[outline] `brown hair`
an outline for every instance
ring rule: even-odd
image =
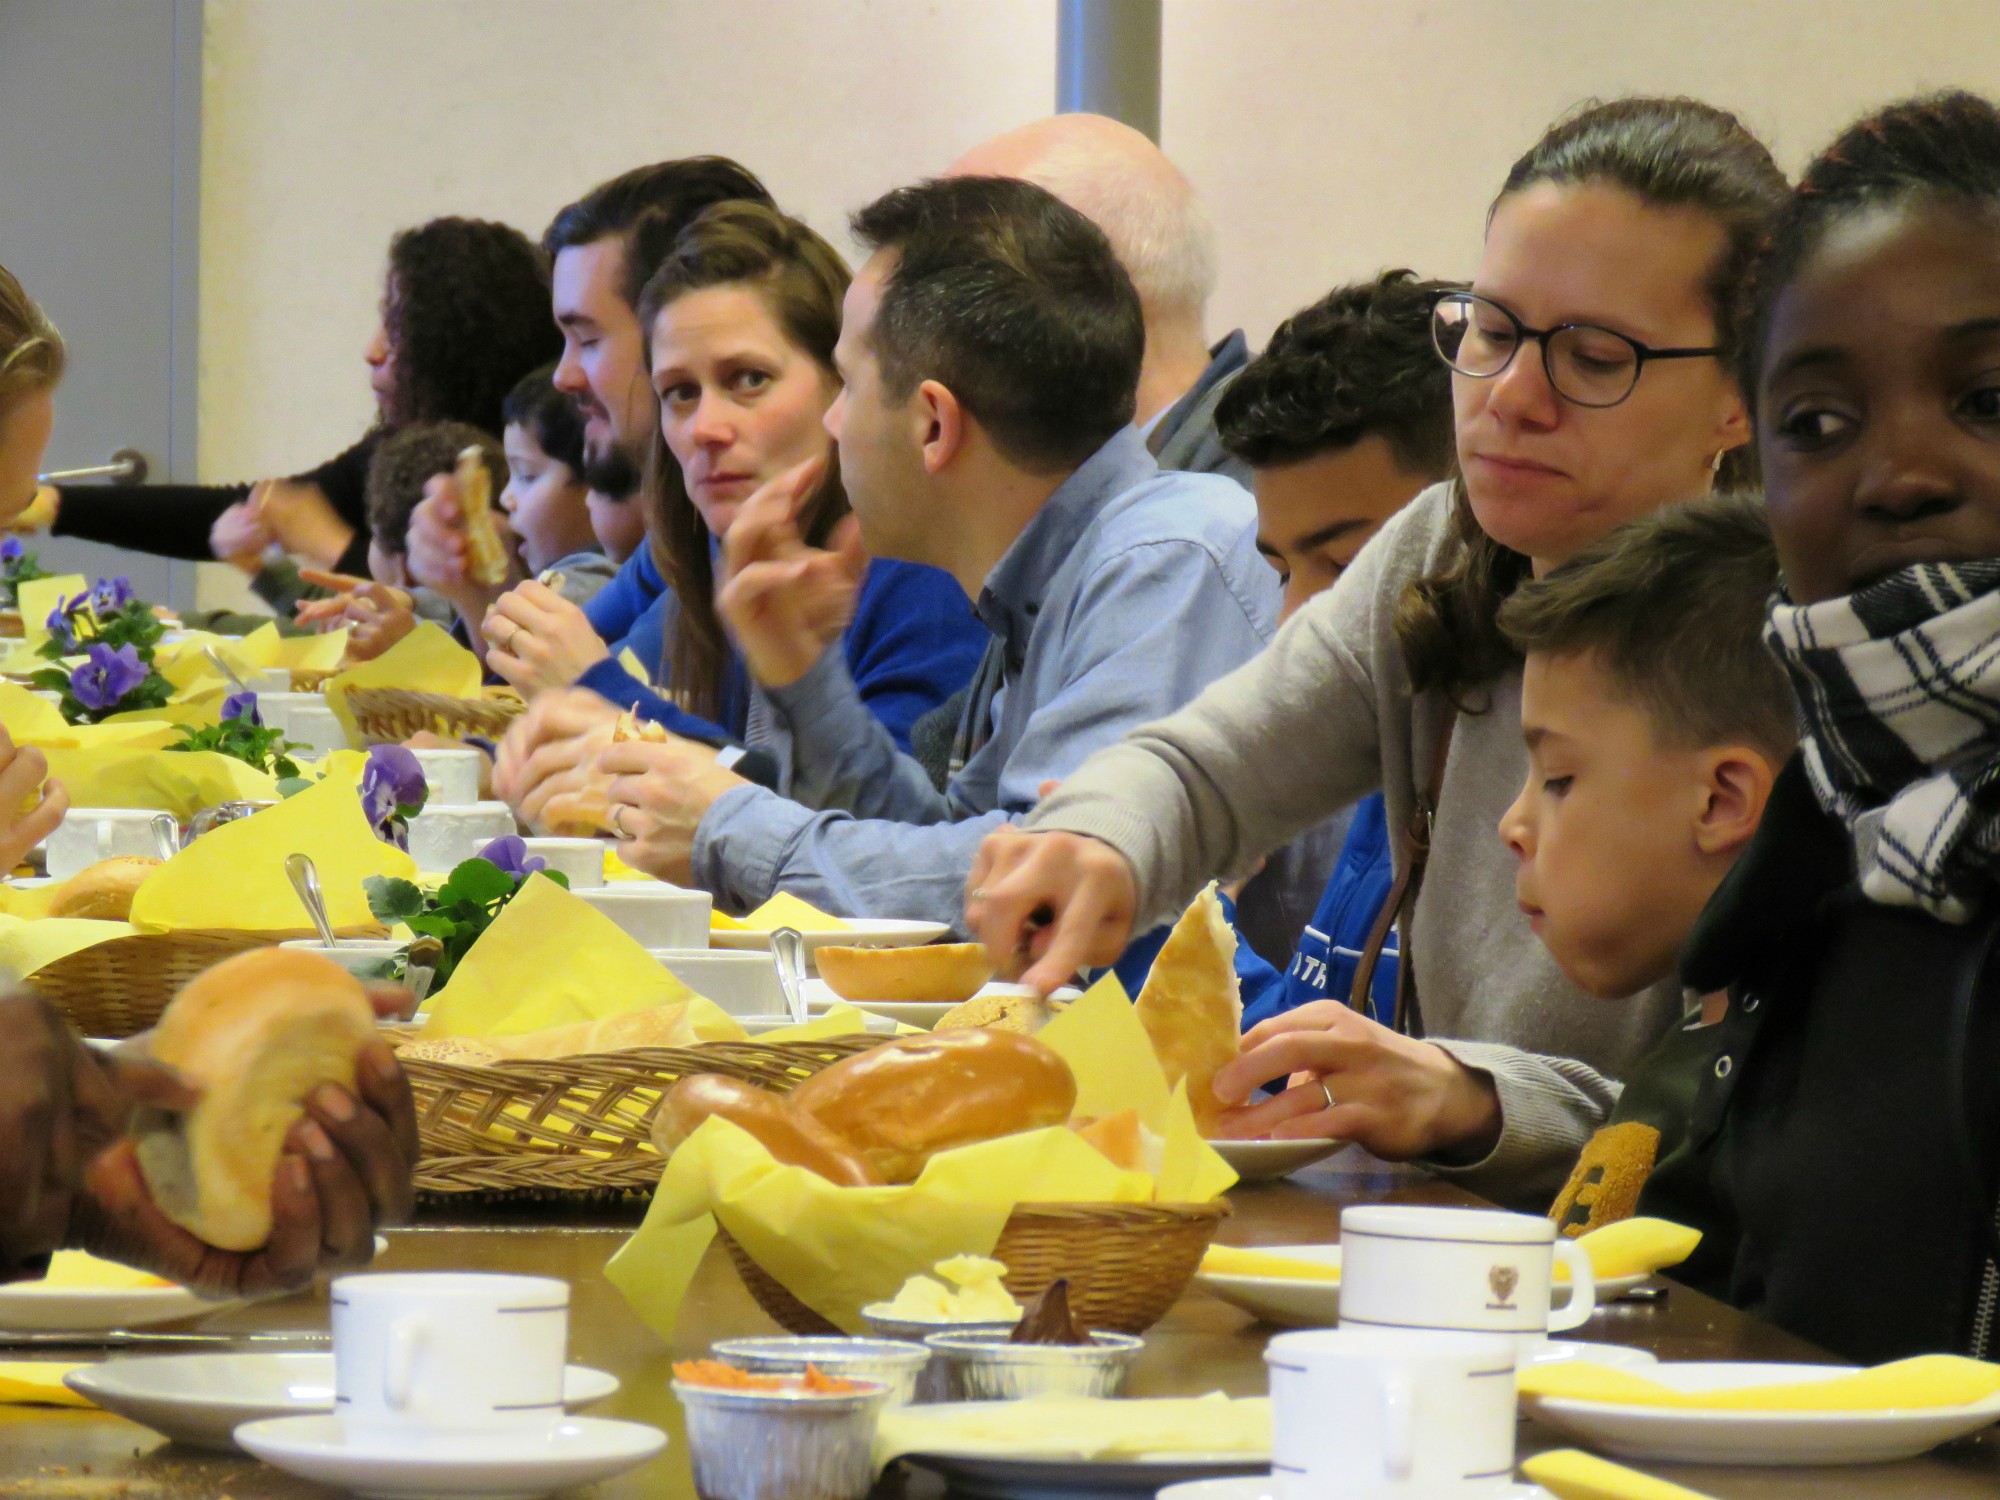
[[[460,454],[468,447],[479,449],[496,497],[507,482],[508,472],[502,448],[488,432],[461,421],[408,423],[380,440],[369,462],[364,484],[364,510],[372,535],[387,553],[398,555],[407,553],[409,522],[430,478],[453,472]]]
[[[651,329],[660,312],[685,293],[717,286],[744,285],[758,292],[787,338],[832,377],[843,300],[851,275],[837,251],[804,223],[757,202],[727,202],[708,209],[689,225],[641,293],[637,309],[651,362]],[[676,698],[691,712],[712,719],[718,716],[731,651],[715,606],[710,534],[686,492],[679,467],[656,426],[649,450],[641,492],[654,559],[680,607],[661,667]],[[800,531],[808,545],[821,546],[849,510],[835,454],[819,488],[802,509]]]
[[[1737,310],[1739,284],[1789,195],[1787,181],[1764,145],[1731,113],[1691,99],[1639,97],[1589,105],[1554,125],[1512,168],[1488,216],[1508,197],[1538,184],[1615,186],[1654,206],[1689,208],[1710,215],[1724,232],[1724,246],[1704,287],[1717,323],[1714,339],[1729,370],[1742,335]],[[1529,559],[1498,544],[1478,526],[1462,482],[1455,486],[1452,514],[1453,554],[1438,573],[1412,582],[1398,606],[1395,627],[1414,690],[1439,689],[1463,710],[1471,693],[1506,672],[1515,654],[1495,624],[1500,605],[1530,573]],[[1726,456],[1718,477],[1725,486],[1755,482],[1754,453],[1747,445]]]
[[[52,389],[60,380],[66,365],[66,348],[58,331],[10,271],[0,266],[0,411],[23,395]]]
[[[1660,737],[1675,745],[1698,748],[1745,741],[1779,761],[1790,754],[1796,742],[1795,710],[1786,676],[1762,638],[1779,571],[1761,497],[1736,493],[1666,507],[1616,529],[1540,579],[1524,582],[1500,607],[1497,625],[1516,650],[1526,653],[1593,656],[1621,692],[1647,710]]]

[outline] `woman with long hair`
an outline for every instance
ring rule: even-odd
[[[380,437],[414,421],[461,421],[499,437],[502,399],[524,375],[559,354],[562,340],[551,319],[546,260],[531,240],[510,225],[448,216],[398,232],[390,243],[379,324],[364,353],[378,414],[370,429],[345,451],[305,473],[251,485],[153,485],[136,488],[66,487],[53,494],[53,518],[36,517],[55,533],[183,559],[232,561],[254,576],[273,542],[312,567],[365,574],[368,534],[363,497],[369,463]]]
[[[497,602],[484,623],[488,666],[527,692],[578,684],[694,738],[768,744],[777,731],[717,609],[721,547],[742,503],[765,482],[804,463],[824,464],[822,475],[800,501],[794,524],[814,547],[830,544],[849,512],[824,416],[841,388],[831,360],[850,272],[832,247],[803,223],[762,205],[735,201],[712,207],[689,227],[642,292],[639,309],[661,416],[643,487],[651,549],[639,555],[657,570],[659,597],[634,617],[630,599],[643,593],[643,569],[630,568],[592,602],[588,617],[537,583],[524,584]],[[911,724],[971,678],[986,637],[955,581],[936,569],[890,561],[866,562],[852,551],[860,576],[844,638],[846,658],[862,696],[905,747]],[[592,626],[621,614],[632,623],[613,641]],[[629,650],[659,689],[637,679],[618,659]]]
[[[1788,190],[1768,151],[1732,114],[1691,100],[1634,98],[1593,105],[1556,124],[1514,165],[1490,211],[1485,244],[1469,291],[1438,300],[1433,339],[1452,372],[1460,480],[1432,487],[1387,525],[1336,584],[1298,612],[1265,653],[1180,712],[1090,759],[1019,827],[992,834],[968,882],[968,923],[997,954],[1030,956],[1026,979],[1046,991],[1084,962],[1113,962],[1132,934],[1174,917],[1207,879],[1241,876],[1272,848],[1373,789],[1385,791],[1399,876],[1410,871],[1401,972],[1415,984],[1392,1029],[1326,1000],[1260,1025],[1218,1082],[1238,1102],[1266,1082],[1293,1080],[1276,1098],[1238,1113],[1232,1130],[1357,1139],[1378,1154],[1458,1167],[1487,1195],[1543,1206],[1618,1093],[1616,1081],[1682,1010],[1678,987],[1663,985],[1615,1006],[1594,1000],[1562,976],[1516,907],[1514,859],[1495,832],[1527,773],[1520,717],[1521,664],[1496,627],[1498,606],[1524,577],[1551,567],[1625,520],[1702,493],[1747,471],[1749,426],[1735,373],[1737,285]]]

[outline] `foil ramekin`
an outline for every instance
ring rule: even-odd
[[[682,1405],[696,1491],[702,1500],[863,1500],[877,1478],[872,1453],[879,1414],[889,1398],[887,1386],[870,1381],[858,1392],[834,1394],[790,1390],[756,1391],[694,1385],[676,1380],[671,1386]]]
[[[888,1303],[873,1303],[860,1309],[864,1325],[874,1338],[924,1344],[932,1336],[942,1334],[992,1334],[1004,1339],[1019,1322],[984,1322],[950,1323],[926,1322],[896,1318],[887,1314]],[[930,1362],[920,1377],[912,1400],[917,1403],[934,1403],[951,1399],[948,1363],[934,1352]]]
[[[948,1400],[1010,1400],[1046,1395],[1108,1399],[1122,1392],[1130,1365],[1145,1345],[1142,1338],[1110,1332],[1094,1332],[1086,1345],[1012,1344],[1004,1333],[947,1333],[928,1336],[925,1345],[946,1363]]]
[[[710,1352],[716,1359],[758,1373],[801,1373],[810,1365],[831,1376],[880,1382],[889,1388],[888,1406],[904,1405],[914,1400],[918,1381],[933,1356],[920,1342],[888,1339],[832,1336],[777,1336],[733,1338],[714,1341]]]

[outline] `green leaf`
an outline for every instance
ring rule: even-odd
[[[369,876],[363,882],[371,911],[378,920],[390,925],[416,917],[425,909],[425,898],[421,888],[411,881],[393,877]]]
[[[276,789],[281,799],[287,799],[311,787],[316,782],[295,774],[284,777],[278,781]]]
[[[448,907],[457,902],[466,901],[481,907],[514,894],[515,886],[514,879],[487,860],[474,857],[456,866],[438,893],[439,905]]]

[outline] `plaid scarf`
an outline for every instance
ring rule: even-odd
[[[2000,845],[2000,559],[1912,566],[1841,598],[1806,607],[1778,599],[1765,637],[1790,676],[1799,706],[1802,758],[1820,805],[1846,823],[1854,839],[1863,895],[1881,904],[1915,906],[1947,922],[1964,923],[1994,886]]]

